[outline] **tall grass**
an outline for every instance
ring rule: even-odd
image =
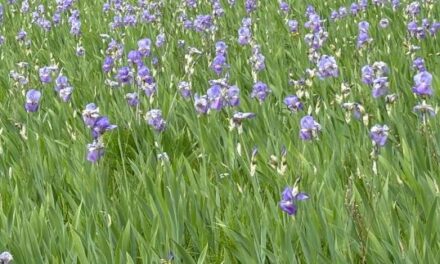
[[[218,30],[214,36],[206,37],[177,25],[179,1],[164,1],[160,23],[113,30],[109,29],[112,16],[102,13],[102,1],[76,1],[74,7],[81,11],[82,33],[80,37],[71,36],[66,13],[61,25],[46,33],[31,23],[31,14],[19,13],[20,4],[4,4],[5,18],[0,30],[7,40],[0,50],[0,250],[10,250],[16,263],[159,263],[173,255],[175,263],[436,263],[440,260],[439,220],[440,131],[438,116],[430,118],[426,128],[412,109],[418,100],[411,91],[413,79],[412,59],[403,45],[407,37],[404,9],[408,1],[397,11],[370,6],[367,11],[356,17],[349,16],[339,21],[324,23],[330,35],[321,53],[335,56],[340,70],[340,77],[329,80],[314,79],[309,91],[311,96],[303,100],[306,111],[292,115],[282,103],[285,96],[297,92],[289,83],[289,72],[294,79],[302,77],[305,69],[315,67],[308,60],[304,37],[305,7],[311,3],[323,17],[329,18],[330,10],[349,5],[348,1],[288,1],[292,8],[289,18],[299,20],[300,32],[297,36],[289,33],[276,1],[260,1],[258,10],[252,13],[254,37],[266,58],[266,70],[258,75],[273,91],[262,105],[250,98],[253,81],[249,62],[251,47],[237,44],[237,31],[246,12],[242,0],[232,7],[222,0],[226,15],[218,20]],[[167,122],[167,130],[158,134],[125,102],[124,95],[135,87],[110,88],[103,83],[107,77],[101,69],[107,43],[99,34],[107,34],[125,44],[125,52],[137,48],[136,41],[147,36],[153,40],[160,31],[166,32],[167,42],[163,48],[153,48],[152,52],[161,62],[154,70],[159,92],[153,102],[141,95],[141,111],[160,107]],[[230,82],[241,88],[241,104],[237,109],[256,113],[256,118],[243,123],[243,135],[229,129],[230,109],[198,117],[192,101],[184,101],[177,90],[177,83],[187,77],[184,69],[186,48],[178,48],[178,39],[204,52],[195,58],[194,71],[191,80],[194,92],[204,94],[209,87],[208,80],[218,78],[209,68],[214,52],[214,41],[223,40],[229,45]],[[91,142],[90,132],[81,119],[81,112],[89,102],[95,102],[118,128],[104,135],[106,154],[96,165],[86,161],[86,144]],[[390,67],[390,90],[400,96],[387,112],[384,100],[373,100],[370,88],[361,83],[360,67],[376,61],[385,61]],[[42,85],[38,77],[38,67],[57,63],[75,88],[70,103],[62,103],[53,92],[53,85]],[[429,102],[437,106],[440,83],[440,42],[437,37],[411,41],[422,48],[415,54],[424,58],[428,69],[434,77],[434,96]],[[345,112],[335,99],[343,82],[352,85],[351,93],[345,101],[360,101],[371,117],[367,126],[360,121],[345,122]],[[310,194],[310,200],[298,204],[298,213],[294,218],[281,211],[278,204],[284,186],[290,186],[301,176],[300,190]],[[391,129],[388,143],[381,151],[377,161],[377,176],[372,169],[370,127],[376,123],[387,124]],[[319,139],[312,142],[304,142],[299,139],[299,119],[310,112],[323,127]],[[356,48],[357,22],[369,20],[373,42],[361,52]],[[30,88],[40,89],[43,94],[39,112],[26,113],[24,92]],[[10,70],[18,70],[17,62],[29,62],[29,85],[17,86],[9,76]],[[287,171],[281,176],[269,163],[272,154],[279,158],[283,145],[287,150]],[[22,27],[33,42],[28,50],[16,41],[15,36]],[[435,1],[431,10],[424,8],[422,14],[432,20],[440,20],[440,4]],[[208,1],[199,1],[199,9],[187,11],[190,16],[212,12]],[[251,152],[255,145],[258,149],[255,175],[251,176]],[[79,57],[74,54],[78,43],[84,46],[87,55]],[[382,30],[377,24],[382,17],[390,19],[390,26]],[[49,13],[53,11],[55,1],[43,1]],[[166,152],[170,160],[158,160],[157,155]],[[31,1],[31,11],[37,5]]]

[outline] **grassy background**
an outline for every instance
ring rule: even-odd
[[[383,9],[371,6],[365,14],[326,24],[330,37],[321,51],[325,54],[336,55],[341,74],[337,79],[321,81],[316,79],[310,89],[312,96],[304,102],[324,129],[319,141],[302,143],[298,137],[299,120],[306,113],[290,114],[282,104],[283,97],[296,91],[288,85],[289,71],[296,78],[302,77],[305,68],[314,67],[307,60],[307,48],[303,40],[306,30],[301,26],[299,36],[290,35],[275,1],[261,1],[259,9],[253,14],[255,39],[262,47],[267,69],[258,76],[274,91],[262,105],[249,97],[253,81],[248,60],[252,49],[237,45],[237,30],[246,13],[242,1],[231,9],[224,0],[225,16],[219,20],[215,41],[224,40],[228,45],[231,81],[241,88],[241,110],[255,112],[258,118],[244,123],[244,133],[228,132],[228,118],[232,113],[230,109],[198,118],[192,102],[181,99],[176,87],[177,82],[184,79],[185,50],[177,48],[178,39],[205,52],[197,60],[192,80],[194,92],[205,93],[209,80],[217,77],[208,67],[214,53],[213,40],[203,40],[199,33],[184,31],[176,25],[178,1],[165,1],[161,23],[114,30],[108,28],[111,17],[100,12],[103,1],[78,1],[74,6],[80,10],[83,35],[79,38],[71,37],[65,14],[61,25],[46,33],[30,23],[31,15],[12,11],[11,5],[5,4],[5,18],[0,31],[7,39],[0,51],[0,250],[9,250],[17,263],[158,263],[172,251],[177,263],[360,263],[436,263],[440,257],[438,188],[440,155],[439,117],[430,119],[428,129],[422,130],[419,118],[411,111],[417,100],[411,92],[413,74],[412,62],[403,45],[406,37],[406,25],[403,8],[394,13],[389,6]],[[158,135],[125,103],[124,95],[135,87],[112,89],[105,86],[101,66],[107,44],[101,40],[100,34],[107,34],[124,43],[126,52],[136,47],[137,40],[146,37],[154,38],[161,30],[167,34],[167,44],[161,48],[153,48],[153,54],[160,58],[160,65],[156,70],[159,92],[153,103],[143,96],[141,108],[145,111],[151,108],[161,108],[168,123],[167,131]],[[86,144],[91,142],[90,133],[81,120],[81,111],[88,102],[95,102],[119,129],[105,135],[106,156],[94,166],[85,160]],[[399,99],[387,113],[384,101],[372,99],[370,89],[359,81],[361,66],[382,60],[390,66],[391,91],[399,95]],[[52,85],[42,85],[38,78],[38,68],[56,62],[75,88],[71,103],[62,103],[54,93]],[[344,112],[334,100],[343,82],[352,84],[352,90],[346,101],[361,101],[371,117],[369,126],[353,121],[347,124],[344,120]],[[411,42],[422,47],[416,54],[425,59],[428,70],[434,75],[435,96],[429,103],[437,105],[440,83],[440,42],[436,37]],[[278,208],[280,193],[286,185],[292,185],[301,176],[301,190],[310,194],[311,199],[300,204],[297,218],[289,217]],[[372,147],[368,134],[369,128],[376,123],[386,124],[391,128],[390,139],[378,159],[378,175],[374,175],[370,155]],[[357,23],[363,19],[369,20],[373,44],[362,52],[356,50]],[[21,60],[30,63],[30,83],[23,88],[15,85],[8,75]],[[43,92],[40,111],[27,114],[24,109],[24,90],[35,87]],[[267,162],[272,154],[279,156],[282,145],[287,146],[287,172],[282,177]],[[323,17],[328,17],[331,10],[350,2],[309,0]],[[289,1],[293,9],[289,17],[304,23],[306,2]],[[27,31],[32,44],[29,51],[15,41],[15,35],[22,27]],[[250,177],[250,154],[254,145],[259,148],[256,177]],[[423,16],[440,21],[440,4],[435,3],[431,11],[423,10]],[[209,5],[201,4],[198,10],[187,11],[189,15],[212,12]],[[82,43],[86,51],[85,57],[74,56],[77,43]],[[385,16],[392,22],[388,29],[379,29],[378,22]],[[155,157],[165,151],[171,161],[162,163]],[[55,1],[43,1],[52,13]],[[239,156],[236,148],[239,141],[244,152]]]

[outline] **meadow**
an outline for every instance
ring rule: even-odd
[[[96,0],[2,0],[0,5],[0,252],[10,252],[0,256],[0,263],[368,263],[438,263],[440,256],[440,188],[440,122],[438,112],[440,86],[440,0],[285,1],[253,0]]]

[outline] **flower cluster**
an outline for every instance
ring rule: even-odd
[[[104,144],[102,138],[105,132],[110,131],[116,128],[117,126],[110,123],[108,117],[102,116],[99,113],[99,108],[93,103],[91,103],[86,105],[86,106],[82,113],[82,117],[85,124],[91,130],[93,139],[92,143],[87,145],[87,149],[88,151],[87,156],[87,160],[93,163],[97,162],[104,154]]]
[[[242,25],[238,30],[238,43],[241,45],[246,45],[250,43],[252,39],[252,33],[251,28],[252,22],[251,18],[244,18],[242,21]]]
[[[216,48],[216,55],[213,60],[211,64],[211,68],[218,76],[221,75],[224,71],[224,69],[228,67],[227,60],[226,55],[227,57],[227,45],[222,41],[218,41],[215,46]]]
[[[59,97],[65,102],[69,101],[71,97],[73,90],[73,88],[69,82],[67,77],[63,75],[59,75],[56,80],[55,82],[55,86],[54,90],[58,93]]]
[[[327,55],[322,55],[318,61],[317,63],[318,77],[321,79],[329,78],[330,77],[338,77],[339,75],[339,70],[334,57]]]
[[[357,47],[359,48],[363,47],[372,42],[372,39],[369,34],[369,23],[366,21],[361,21],[363,22],[359,22],[358,26],[359,28],[359,32],[357,40]]]
[[[365,65],[361,70],[362,78],[362,82],[368,85],[372,86],[372,97],[376,98],[384,96],[388,94],[389,84],[388,77],[389,69],[386,63],[379,61],[370,66],[371,65]]]
[[[250,59],[253,71],[258,72],[263,71],[265,68],[265,56],[261,53],[261,49],[260,45],[254,45],[252,49],[252,56]]]
[[[309,29],[310,33],[306,34],[304,39],[306,43],[309,47],[309,60],[314,61],[319,55],[319,49],[323,46],[324,42],[328,39],[328,33],[324,27],[324,20],[318,15],[313,7],[309,6],[306,12],[306,16],[308,17],[308,21],[304,25],[305,29]]]
[[[418,57],[413,60],[413,67],[417,72],[413,79],[414,79],[414,84],[412,88],[412,92],[418,97],[422,99],[422,102],[418,103],[413,109],[413,112],[420,113],[424,122],[426,121],[426,116],[434,116],[437,112],[431,104],[427,104],[426,100],[433,95],[433,89],[432,85],[433,79],[432,74],[428,72],[426,68],[424,59],[419,57]]]

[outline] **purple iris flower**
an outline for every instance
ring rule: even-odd
[[[339,18],[343,18],[347,16],[348,14],[347,8],[345,7],[340,7],[338,11],[339,15]]]
[[[137,84],[145,93],[148,97],[152,96],[156,91],[157,89],[157,85],[154,78],[151,73],[148,67],[144,65],[143,65],[139,67],[137,74],[136,80]]]
[[[43,67],[39,69],[39,73],[40,81],[45,84],[52,82],[52,76],[51,76],[54,69],[53,69],[50,67]]]
[[[123,24],[126,26],[135,26],[137,24],[137,20],[135,15],[128,15],[123,18]]]
[[[417,22],[413,21],[409,21],[407,25],[407,29],[411,36],[415,36],[417,33],[418,27]]]
[[[185,2],[186,6],[188,6],[190,8],[196,8],[197,6],[197,0],[186,0]]]
[[[82,115],[84,123],[90,128],[92,128],[96,121],[99,116],[99,109],[94,103],[90,103],[86,105],[85,110],[83,110]]]
[[[151,62],[153,66],[157,66],[159,63],[159,58],[156,56],[153,57]]]
[[[213,18],[209,15],[198,15],[194,20],[193,24],[195,32],[204,32],[209,31],[213,29]]]
[[[130,84],[132,80],[132,74],[130,68],[131,67],[125,66],[119,68],[116,76],[119,82],[123,84]]]
[[[150,97],[154,95],[157,91],[157,84],[153,76],[152,75],[148,75],[142,80],[138,82],[138,84],[143,91],[145,92],[146,96]]]
[[[70,32],[73,36],[77,36],[81,35],[81,21],[79,20],[71,20],[71,25],[70,23],[71,27]]]
[[[24,42],[26,40],[27,36],[27,32],[22,29],[17,33],[16,40],[20,42]]]
[[[373,85],[372,96],[375,98],[382,97],[380,96],[385,96],[388,92],[389,85],[388,78],[389,77],[378,77],[373,81]]]
[[[430,96],[433,94],[432,83],[432,76],[429,72],[425,71],[418,73],[414,78],[414,85],[412,89],[412,90],[416,95],[423,96]]]
[[[143,81],[147,81],[147,80],[151,75],[150,70],[147,66],[143,65],[140,67],[139,68],[137,74],[137,78]]]
[[[161,34],[157,35],[156,40],[156,44],[155,42],[156,47],[161,47],[165,44],[166,40],[166,35],[163,33],[159,33]]]
[[[225,106],[225,104],[222,91],[222,86],[218,85],[213,85],[208,89],[207,94],[208,98],[210,102],[210,108],[219,111]]]
[[[67,77],[62,75],[61,75],[59,76],[58,76],[55,82],[55,90],[58,94],[61,99],[65,102],[69,101],[71,97],[72,91],[73,93],[73,88],[68,81]]]
[[[27,91],[26,95],[25,110],[28,112],[35,112],[38,110],[39,106],[39,102],[41,98],[41,92],[37,90],[32,89],[28,91]]]
[[[359,3],[352,3],[350,7],[350,11],[352,15],[357,15],[359,13],[360,9],[359,5],[357,4]]]
[[[55,81],[55,85],[54,90],[57,91],[57,92],[66,87],[69,86],[68,78],[66,76],[60,75],[60,77],[59,75]]]
[[[246,17],[242,19],[242,27],[245,27],[250,28],[252,25],[252,19],[250,17]]]
[[[117,15],[116,15],[113,17],[113,21],[110,23],[111,29],[115,30],[115,29],[123,27],[123,18],[121,16]]]
[[[194,105],[197,112],[197,113],[202,114],[207,114],[207,113],[209,109],[209,101],[207,95],[199,96],[196,94],[195,93],[195,98]]]
[[[256,10],[257,6],[257,0],[246,0],[245,5],[246,12],[249,13],[254,12],[252,11]]]
[[[93,143],[87,145],[87,160],[93,163],[95,163],[101,159],[101,158],[104,154],[104,146],[102,142],[97,141],[93,141]]]
[[[418,71],[419,72],[421,72],[426,71],[425,62],[423,58],[419,57],[418,57],[413,60],[413,62],[412,67]]]
[[[178,90],[179,90],[182,97],[186,99],[189,99],[191,96],[191,88],[190,83],[189,83],[185,81],[180,81],[178,85]]]
[[[218,41],[215,45],[215,51],[217,55],[222,55],[226,56],[227,48],[228,48],[227,44],[223,41]]]
[[[102,9],[103,12],[105,13],[109,12],[111,8],[110,3],[106,2],[108,3],[104,3]]]
[[[229,105],[229,106],[234,107],[238,106],[240,104],[240,100],[239,93],[240,95],[240,90],[237,86],[233,85],[234,86],[230,86],[227,91],[227,97],[226,99]]]
[[[287,22],[289,28],[289,32],[292,33],[297,33],[298,31],[298,26],[299,24],[297,20],[288,20],[288,24]]]
[[[148,111],[146,115],[146,119],[149,125],[153,127],[157,132],[162,132],[165,130],[166,126],[166,122],[163,118],[162,115],[162,111],[158,109],[153,109],[149,111]]]
[[[251,95],[252,98],[256,98],[261,102],[263,102],[270,93],[271,91],[267,85],[267,84],[264,83],[260,81],[258,81],[253,85],[253,89]]]
[[[130,62],[137,65],[142,65],[143,63],[142,59],[142,55],[140,51],[136,50],[132,50],[128,53],[127,57],[129,61]]]
[[[303,117],[300,121],[300,125],[301,127],[299,135],[301,140],[305,141],[308,141],[313,139],[313,138],[317,137],[318,132],[322,131],[321,130],[321,125],[315,121],[313,117],[309,115]]]
[[[374,72],[373,68],[369,65],[364,65],[361,70],[362,78],[362,82],[366,84],[373,84],[374,80]]]
[[[252,36],[252,34],[249,28],[242,26],[244,27],[240,27],[238,31],[238,43],[241,45],[246,45],[250,43]]]
[[[393,0],[391,1],[392,7],[394,11],[398,9],[396,8],[399,8],[401,3],[400,4],[400,0]]]
[[[212,9],[213,7],[213,14],[215,17],[219,17],[223,16],[225,12],[220,2],[213,2]]]
[[[290,10],[289,4],[286,2],[282,1],[281,3],[280,1],[279,8],[280,10],[285,13],[288,13]]]
[[[311,15],[316,14],[315,8],[311,5],[308,5],[306,9],[305,16],[310,17]]]
[[[438,32],[440,31],[440,22],[433,22],[430,28],[429,29],[430,34],[433,36],[435,36],[437,33]]]
[[[259,44],[253,47],[253,54],[250,60],[252,67],[254,71],[259,72],[265,69],[265,56],[261,53]]]
[[[193,9],[197,7],[197,0],[186,0],[185,3],[188,7]]]
[[[112,125],[107,117],[103,116],[99,116],[95,121],[95,122],[92,127],[92,135],[94,139],[96,139],[103,135],[106,131],[109,131],[114,129],[118,127],[116,125]]]
[[[286,106],[287,106],[290,111],[295,112],[296,112],[303,109],[303,105],[300,101],[298,97],[295,95],[288,95],[283,101]]]
[[[335,21],[339,19],[339,15],[338,11],[334,10],[331,12],[330,19],[331,21]]]
[[[104,60],[104,62],[102,66],[103,71],[106,73],[110,72],[112,69],[114,65],[114,61],[112,57],[111,56],[107,56]]]
[[[370,131],[370,137],[372,140],[374,145],[377,146],[383,146],[386,144],[388,136],[389,129],[387,125],[382,125],[384,126],[378,125],[376,125],[372,127]]]
[[[280,208],[285,212],[290,215],[296,215],[297,211],[296,201],[301,201],[309,199],[309,198],[308,194],[302,192],[298,192],[298,191],[297,187],[286,187],[282,193],[281,196],[281,200],[279,203]]]
[[[334,58],[334,57],[326,55],[324,55],[318,60],[317,64],[318,70],[318,74],[319,78],[323,79],[331,77],[338,77],[339,73],[338,67]]]
[[[192,29],[193,27],[193,21],[186,19],[183,21],[183,27],[186,29]]]
[[[223,71],[226,66],[227,68],[226,57],[222,54],[218,54],[214,59],[211,64],[211,69],[218,75],[220,75]]]
[[[126,99],[128,104],[133,107],[135,107],[139,104],[139,100],[138,95],[137,93],[127,93],[125,96]]]
[[[426,18],[422,19],[422,27],[425,29],[429,29],[430,25],[430,21]]]
[[[314,50],[317,50],[322,47],[322,46],[327,39],[328,37],[328,32],[324,31],[318,31],[320,32],[306,34],[304,38],[306,44]]]
[[[406,13],[414,17],[418,15],[419,14],[421,10],[420,3],[418,1],[414,1],[408,5],[406,9]]]
[[[73,92],[73,88],[72,86],[69,86],[65,87],[59,91],[59,96],[64,102],[68,102],[70,99]]]
[[[147,57],[150,56],[151,48],[151,40],[147,38],[143,39],[142,39],[137,42],[138,47],[138,51],[140,52],[143,57]]]
[[[376,78],[377,77],[381,77],[385,76],[389,74],[389,69],[388,65],[384,62],[383,61],[379,61],[374,63],[373,63],[372,67],[375,73]]]
[[[358,27],[360,32],[368,32],[369,30],[369,23],[366,21],[361,21],[360,23],[359,21]]]
[[[367,44],[372,41],[372,38],[370,38],[369,33],[369,23],[366,21],[361,21],[358,26],[359,28],[359,32],[357,42],[357,46],[358,48],[363,46],[366,44]]]
[[[306,23],[305,21],[304,27],[311,30],[311,31],[315,33],[321,31],[323,26],[323,22],[324,22],[318,14],[315,13],[308,16],[309,19]]]

